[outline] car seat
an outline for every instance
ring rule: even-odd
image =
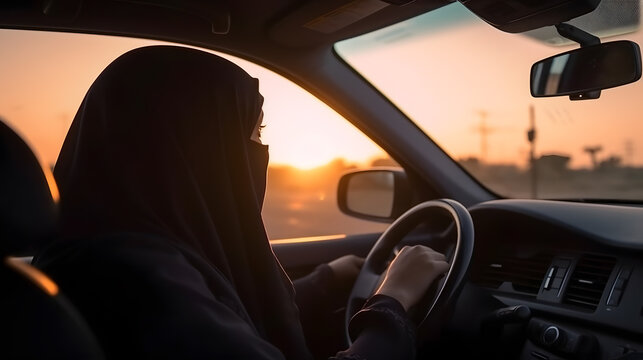
[[[27,258],[18,258],[33,255],[37,249],[54,236],[56,223],[56,203],[58,195],[50,171],[48,178],[27,144],[9,127],[0,120],[0,316],[0,358],[50,358],[99,359],[104,357],[95,338],[85,322],[69,301],[65,299],[55,283],[44,274],[29,264]]]

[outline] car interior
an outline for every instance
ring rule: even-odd
[[[6,290],[2,296],[2,315],[6,333],[12,332],[18,336],[12,337],[11,345],[3,348],[3,355],[12,358],[38,358],[49,357],[53,354],[66,358],[102,358],[102,352],[92,332],[76,309],[61,293],[57,285],[43,273],[18,257],[33,254],[35,248],[49,241],[55,232],[57,191],[51,176],[48,177],[29,147],[12,129],[2,123],[0,127],[0,146],[2,150],[2,198],[4,199],[2,209],[2,252],[3,262],[0,268],[0,277]]]
[[[292,280],[340,256],[352,253],[367,259],[347,301],[317,328],[316,340],[309,343],[315,358],[323,359],[348,346],[347,322],[375,289],[387,264],[403,245],[424,244],[447,254],[452,268],[410,313],[418,328],[417,358],[584,359],[643,359],[643,249],[643,161],[635,150],[641,131],[636,98],[640,99],[641,56],[637,43],[640,1],[594,0],[325,0],[189,0],[12,0],[0,2],[0,45],[5,55],[36,44],[10,40],[11,36],[34,32],[86,34],[172,43],[221,53],[256,64],[291,81],[335,111],[391,158],[364,168],[342,167],[330,193],[317,196],[349,219],[344,222],[314,215],[312,221],[320,228],[345,224],[348,230],[271,237],[272,249]],[[2,210],[2,308],[4,332],[0,353],[4,357],[44,357],[101,358],[99,342],[57,285],[28,263],[40,248],[55,236],[57,194],[48,163],[42,165],[39,141],[18,123],[0,100],[0,143]],[[611,139],[611,132],[627,134],[624,157],[597,159],[608,146],[574,146],[587,163],[567,165],[571,156],[545,153],[543,126],[536,133],[532,106],[530,128],[519,127],[520,147],[503,149],[527,160],[525,168],[487,165],[484,160],[496,143],[487,143],[488,134],[499,137],[507,129],[487,127],[492,113],[470,111],[469,116],[483,121],[473,129],[450,118],[419,120],[418,109],[461,108],[472,98],[478,105],[519,102],[498,90],[504,82],[516,82],[530,105],[549,99],[573,110],[550,107],[542,111],[559,130],[554,134],[563,144],[583,135],[580,131],[566,131],[568,123],[594,123],[575,114],[576,109],[619,117],[621,109],[631,123],[604,118],[595,139]],[[475,18],[485,30],[533,44],[545,55],[524,62],[519,50],[474,37],[472,45],[426,47],[410,55],[401,51],[412,42],[416,25],[434,35],[455,40],[461,27],[471,26],[464,19]],[[520,76],[495,75],[482,85],[475,85],[473,78],[488,71],[484,57],[487,53],[501,56],[518,69]],[[450,144],[471,142],[472,136],[482,136],[480,157],[464,159]],[[434,85],[405,62],[424,64],[433,71]],[[404,61],[392,62],[372,44],[391,47]],[[287,201],[271,196],[269,188],[263,218],[269,228],[266,206],[285,206]],[[35,72],[27,60],[17,68],[0,69],[0,73]],[[23,84],[10,83],[0,89],[4,98]],[[406,71],[423,86],[410,85],[398,72]],[[389,85],[408,92],[405,100],[387,89]],[[440,60],[451,51],[459,61]],[[606,110],[597,110],[600,104],[618,104]],[[284,215],[293,228],[301,224]],[[53,85],[64,89],[65,77]],[[281,173],[269,171],[269,181]],[[454,141],[441,137],[452,132]],[[36,101],[29,106],[46,107]],[[502,186],[492,183],[502,177]]]

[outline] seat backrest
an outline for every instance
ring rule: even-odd
[[[103,358],[97,341],[81,316],[60,292],[56,284],[44,274],[17,256],[29,256],[51,239],[55,232],[57,191],[52,177],[46,175],[29,146],[10,128],[0,120],[0,313],[0,358],[64,358],[85,359]]]

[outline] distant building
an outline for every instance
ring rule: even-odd
[[[473,173],[477,173],[480,169],[481,165],[481,163],[477,157],[470,157],[466,158],[463,158],[458,160],[459,164],[465,168],[467,170]]]
[[[566,173],[569,169],[569,163],[571,158],[568,156],[560,154],[547,154],[539,157],[536,161],[536,165],[539,173],[546,176],[549,175],[562,175]]]
[[[373,160],[370,165],[373,167],[377,167],[381,166],[388,167],[400,167],[400,166],[396,161],[389,157],[385,157],[387,158],[378,158]]]
[[[613,170],[620,168],[622,165],[622,159],[621,157],[612,155],[604,160],[600,161],[598,165],[598,169],[602,171],[606,171]]]

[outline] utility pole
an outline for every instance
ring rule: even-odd
[[[634,166],[633,156],[634,154],[634,145],[632,140],[630,139],[629,139],[625,141],[625,153],[626,165],[632,167]]]
[[[493,129],[486,125],[486,120],[488,113],[483,110],[479,110],[478,113],[480,117],[480,125],[473,129],[480,134],[481,141],[480,145],[481,149],[481,153],[480,158],[481,162],[485,162],[487,157],[488,145],[487,141],[488,136]]]
[[[538,179],[537,174],[537,167],[535,155],[535,144],[536,136],[535,117],[535,113],[533,105],[530,105],[529,110],[530,127],[527,132],[527,138],[530,145],[530,155],[529,162],[530,166],[531,186],[531,195],[533,199],[537,198],[537,190],[538,188],[537,183]]]

